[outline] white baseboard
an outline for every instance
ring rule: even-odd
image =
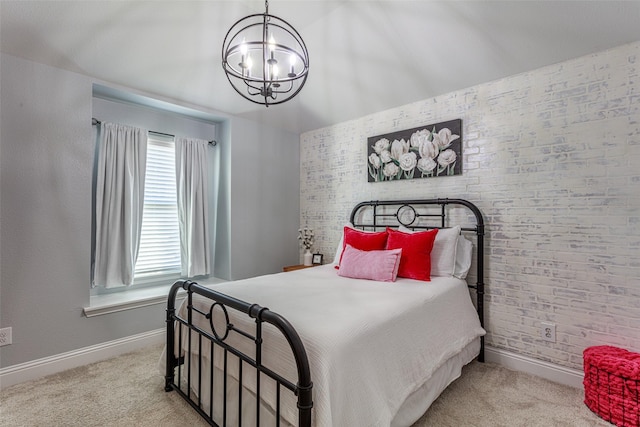
[[[485,349],[485,360],[505,367],[510,369],[527,373],[533,375],[558,383],[570,386],[576,388],[583,388],[583,372],[525,356],[520,355],[503,350],[487,346]]]
[[[155,330],[107,342],[52,356],[0,369],[0,390],[16,384],[32,380],[73,368],[96,362],[130,352],[148,346],[164,342],[166,334],[166,329]]]

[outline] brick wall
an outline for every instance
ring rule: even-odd
[[[609,343],[640,352],[640,41],[628,45],[422,101],[303,134],[301,138],[301,224],[308,224],[318,235],[316,247],[330,262],[343,227],[353,205],[360,201],[379,199],[457,197],[471,200],[483,211],[487,225],[486,280],[486,323],[488,345],[580,370],[584,347]],[[367,137],[458,118],[463,119],[463,176],[376,183],[367,182]],[[557,343],[540,340],[540,322],[553,322],[557,328]]]

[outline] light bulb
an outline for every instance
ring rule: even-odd
[[[240,52],[243,57],[247,54],[248,50],[245,39],[243,37],[243,40],[240,46]]]
[[[272,34],[271,34],[269,39],[268,46],[271,51],[273,51],[275,48],[275,40]]]
[[[291,53],[290,56],[289,60],[290,64],[290,71],[288,75],[288,77],[294,77],[295,75],[295,66],[297,59],[296,55],[293,53]]]

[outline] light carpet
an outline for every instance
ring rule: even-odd
[[[161,346],[152,346],[136,352],[70,370],[44,378],[13,386],[0,393],[0,426],[203,426],[207,425],[192,408],[174,392],[164,392],[164,380],[158,371],[157,364],[162,350]],[[473,362],[464,369],[462,376],[448,387],[427,412],[413,427],[502,427],[562,427],[609,426],[613,425],[599,418],[583,404],[583,391],[551,382],[526,374],[509,370],[493,364]]]

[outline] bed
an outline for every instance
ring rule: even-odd
[[[440,254],[449,261],[451,254],[443,249],[454,247],[454,264],[437,262],[431,268],[430,281],[398,276],[394,281],[376,281],[349,275],[347,259],[355,248],[340,241],[333,264],[204,287],[188,280],[176,282],[170,291],[167,308],[167,342],[163,356],[166,391],[177,391],[210,425],[251,426],[408,426],[416,421],[447,386],[460,375],[463,366],[475,359],[484,362],[483,285],[484,224],[481,212],[474,204],[460,198],[362,202],[353,208],[342,238],[349,240],[353,228],[367,239],[383,232],[413,239],[438,229],[430,261]],[[368,256],[376,251],[356,251],[358,255]],[[184,301],[177,307],[176,299],[184,296]],[[387,259],[393,251],[381,251]],[[444,268],[447,273],[442,275],[435,270]]]

